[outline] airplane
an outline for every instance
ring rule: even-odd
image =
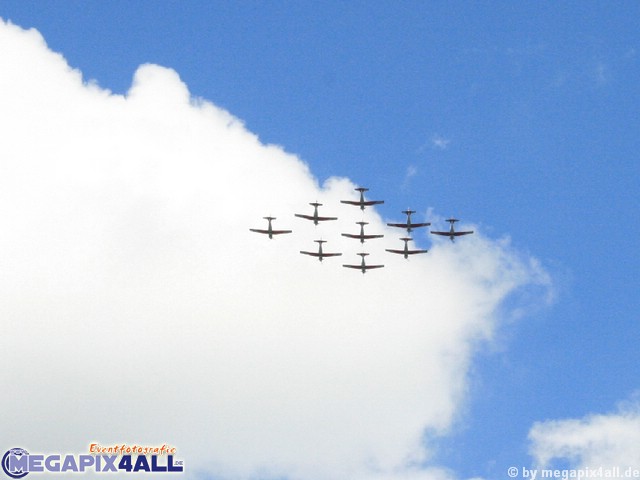
[[[411,223],[411,214],[416,212],[411,210],[406,210],[401,212],[407,215],[407,219],[406,223],[387,223],[388,226],[403,228],[407,229],[407,233],[411,233],[414,228],[430,226],[431,224],[427,222],[423,223]]]
[[[362,273],[365,274],[367,270],[372,269],[381,268],[385,266],[383,265],[366,265],[365,260],[365,256],[366,256],[370,255],[367,253],[358,253],[358,255],[362,257],[362,260],[360,265],[355,265],[343,264],[343,267],[361,270]]]
[[[327,242],[323,240],[314,240],[314,242],[318,243],[319,247],[318,252],[314,252],[300,251],[301,254],[304,254],[316,257],[318,258],[321,263],[325,257],[341,256],[343,254],[341,253],[327,253],[323,252],[322,245],[322,244]]]
[[[268,226],[266,230],[260,229],[250,229],[250,231],[263,234],[267,234],[271,240],[273,239],[273,235],[284,234],[292,233],[292,230],[273,230],[271,221],[277,219],[274,217],[262,217],[268,221]]]
[[[408,247],[408,241],[409,241],[413,240],[410,238],[406,238],[407,237],[400,239],[404,241],[404,247],[402,250],[390,249],[386,249],[387,252],[389,252],[403,255],[405,259],[408,259],[408,256],[414,254],[426,253],[429,251],[427,250],[409,250]]]
[[[451,226],[449,231],[431,231],[432,235],[433,234],[444,236],[448,236],[453,243],[456,236],[460,236],[464,235],[473,234],[473,231],[454,231],[454,223],[460,221],[454,218],[450,218],[445,221],[450,222]]]
[[[360,234],[354,234],[342,233],[341,235],[345,237],[359,239],[363,244],[365,240],[379,238],[381,238],[385,235],[365,235],[364,232],[364,225],[368,225],[368,222],[360,221],[362,222],[357,222],[355,223],[360,225]]]
[[[314,211],[313,215],[294,214],[296,215],[294,216],[314,221],[314,225],[318,225],[319,221],[337,220],[337,217],[322,217],[318,216],[318,207],[323,205],[317,202],[313,202],[309,204],[314,206]]]
[[[368,191],[368,188],[359,187],[354,190],[360,192],[360,197],[359,201],[345,200],[341,200],[341,203],[358,206],[363,210],[364,210],[366,206],[370,206],[378,204],[382,204],[385,202],[381,200],[373,201],[364,201],[364,192]]]

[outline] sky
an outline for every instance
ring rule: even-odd
[[[639,95],[640,6],[634,2],[173,2],[19,1],[0,3],[0,206],[1,375],[14,387],[0,396],[2,410],[14,413],[0,420],[3,451],[19,446],[38,452],[84,453],[89,443],[173,443],[186,463],[186,477],[213,479],[503,479],[512,466],[523,479],[523,468],[640,468],[637,446],[640,434],[638,281]],[[453,243],[417,228],[413,244],[430,252],[406,260],[383,251],[401,247],[401,232],[384,224],[402,220],[405,208],[416,210],[413,221],[429,221],[442,230],[451,215],[476,232]],[[358,185],[370,188],[366,196],[386,203],[364,211],[342,204]],[[297,252],[313,249],[319,236],[343,256],[319,262]],[[359,220],[385,238],[362,245],[339,234],[354,231]],[[363,275],[340,265],[357,262],[363,247],[382,268]],[[312,201],[323,202],[320,213],[340,218],[316,227],[293,213],[310,213]],[[273,240],[248,230],[266,227],[264,216],[275,216],[274,227],[294,230]]]

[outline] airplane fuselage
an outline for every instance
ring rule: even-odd
[[[427,222],[421,223],[411,223],[411,215],[416,212],[411,210],[406,210],[401,213],[407,214],[407,218],[406,223],[387,223],[388,226],[391,226],[406,229],[409,234],[416,228],[429,226],[431,224]]]
[[[365,261],[365,256],[370,255],[367,253],[359,253],[359,254],[362,258],[360,265],[346,265],[348,264],[343,265],[343,267],[360,270],[363,274],[366,273],[367,270],[372,269],[382,268],[385,266],[383,265],[367,265]]]
[[[337,217],[323,217],[319,216],[318,211],[318,207],[322,205],[322,204],[315,202],[314,203],[310,203],[310,205],[314,206],[314,211],[313,215],[293,214],[297,217],[307,219],[313,221],[314,225],[318,225],[320,221],[337,220]]]
[[[318,251],[318,252],[299,251],[302,254],[313,256],[317,258],[322,262],[325,257],[341,256],[343,254],[341,253],[326,253],[323,251],[322,244],[327,242],[323,240],[315,240],[315,242],[319,244]]]
[[[455,231],[454,224],[459,221],[455,218],[451,218],[446,220],[450,223],[450,229],[448,232],[442,231],[433,231],[430,233],[442,236],[447,236],[453,242],[455,241],[455,237],[472,234],[475,232],[473,231]]]
[[[293,233],[291,230],[274,230],[272,226],[272,220],[275,220],[275,217],[264,217],[268,222],[267,229],[250,229],[250,231],[254,232],[268,235],[269,239],[273,239],[273,235]]]
[[[365,240],[378,238],[382,238],[384,235],[379,234],[375,235],[370,235],[372,234],[366,235],[364,232],[364,225],[367,225],[367,222],[355,222],[360,225],[360,233],[358,234],[347,234],[343,233],[342,236],[349,238],[359,239],[361,243],[365,243]]]
[[[361,210],[364,210],[366,206],[372,206],[378,204],[382,204],[385,202],[381,200],[370,201],[366,201],[364,197],[364,192],[369,190],[366,188],[361,187],[354,189],[360,193],[359,201],[346,200],[342,200],[341,203],[352,205],[359,206]]]
[[[401,254],[405,259],[409,259],[409,255],[424,253],[428,253],[428,250],[410,250],[408,246],[408,242],[413,239],[409,238],[401,238],[404,242],[404,246],[402,250],[391,249],[387,249],[385,250],[392,253]]]

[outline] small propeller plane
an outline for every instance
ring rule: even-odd
[[[250,229],[250,231],[263,234],[267,234],[271,240],[273,239],[273,235],[286,234],[293,232],[290,230],[274,230],[272,227],[272,220],[277,219],[274,217],[269,217],[262,217],[268,221],[268,226],[266,230],[262,229]]]
[[[309,204],[314,206],[314,211],[313,215],[295,214],[295,216],[313,221],[314,225],[318,225],[319,222],[322,221],[337,220],[337,217],[320,217],[318,214],[318,207],[323,205],[317,202],[313,202]]]
[[[381,200],[369,201],[365,201],[364,196],[364,192],[368,191],[368,188],[359,187],[354,190],[360,192],[360,197],[359,201],[347,200],[341,200],[341,203],[358,206],[363,210],[364,210],[366,206],[370,206],[378,204],[382,204],[385,202]]]
[[[365,262],[365,256],[366,256],[370,255],[367,253],[358,253],[358,255],[362,257],[361,264],[359,265],[355,265],[343,264],[343,267],[361,270],[362,274],[366,273],[367,270],[371,269],[375,269],[384,267],[384,265],[367,265]]]
[[[329,257],[340,256],[343,254],[341,253],[327,253],[323,252],[322,245],[322,244],[327,242],[324,240],[315,240],[313,241],[319,244],[318,252],[299,251],[302,254],[313,256],[318,258],[320,262],[322,262],[324,257]]]
[[[364,225],[368,225],[368,222],[360,221],[355,223],[360,225],[360,234],[355,234],[341,233],[342,236],[350,238],[359,239],[362,244],[365,240],[378,238],[382,238],[384,235],[378,234],[380,235],[365,235],[364,230]]]
[[[407,230],[407,233],[411,233],[411,231],[415,228],[430,226],[432,224],[427,222],[423,223],[411,223],[411,215],[416,212],[412,210],[406,210],[401,212],[407,215],[407,219],[406,223],[387,223],[388,226],[403,228]]]
[[[448,236],[453,243],[455,237],[460,236],[466,235],[475,233],[472,231],[455,231],[454,227],[454,223],[459,221],[458,219],[452,218],[445,220],[450,223],[450,231],[431,231],[432,234],[444,236]]]
[[[402,250],[390,249],[386,249],[387,252],[389,252],[403,255],[407,260],[409,255],[425,253],[429,250],[408,250],[408,242],[414,239],[405,237],[400,239],[404,242],[404,247]]]

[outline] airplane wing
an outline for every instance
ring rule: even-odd
[[[250,231],[263,234],[268,234],[269,232],[268,230],[256,229],[250,228]]]
[[[357,238],[363,239],[367,239],[382,238],[385,236],[383,235],[358,235]]]
[[[316,220],[321,221],[337,220],[339,218],[335,217],[317,217]],[[313,217],[310,218],[313,219]]]
[[[349,265],[343,264],[343,267],[349,268],[356,269],[360,270],[362,268],[361,265]]]
[[[274,235],[281,234],[285,234],[292,233],[292,230],[273,230],[271,233]],[[269,232],[265,232],[263,233],[267,233]]]
[[[387,252],[405,255],[411,255],[415,254],[428,253],[428,250],[406,250],[408,251],[402,250],[390,249],[386,249]]]
[[[293,214],[297,217],[298,217],[310,220],[314,220],[314,217],[310,215],[298,214]]]
[[[320,256],[318,252],[314,252],[300,251],[301,254],[309,255],[311,256],[318,257]],[[325,255],[323,254],[323,256],[327,256]]]
[[[357,204],[362,204],[366,206],[370,206],[378,204],[382,204],[385,202],[383,201],[366,201]]]
[[[430,226],[432,224],[430,223],[413,223],[409,224],[405,223],[387,223],[388,226],[390,226],[408,229],[409,228],[414,228]]]
[[[340,256],[343,254],[341,253],[323,253],[323,257],[327,257]]]
[[[453,235],[456,236],[460,236],[465,235],[472,234],[475,232],[471,231],[462,231],[458,232],[453,232],[452,236]]]
[[[346,204],[359,206],[362,204],[358,201],[344,200],[341,200],[341,203]]]
[[[360,239],[362,237],[358,234],[353,234],[343,233],[340,235],[350,238]]]
[[[432,231],[429,233],[433,234],[445,236],[449,236],[453,234],[450,232],[448,232]],[[454,233],[454,234],[455,235],[457,232]]]
[[[372,269],[382,268],[385,266],[383,265],[365,265],[363,268],[362,266],[359,268]]]

